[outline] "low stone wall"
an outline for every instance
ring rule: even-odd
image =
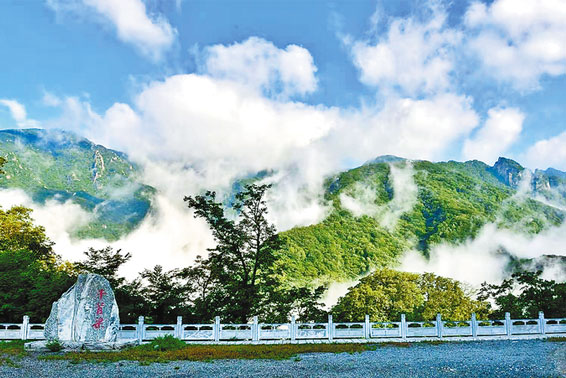
[[[566,335],[566,318],[546,319],[541,311],[537,319],[511,319],[508,312],[503,320],[477,320],[474,313],[470,320],[454,321],[444,321],[439,314],[435,320],[422,322],[406,321],[404,314],[398,322],[370,322],[367,314],[363,322],[334,322],[331,315],[326,323],[296,323],[294,316],[289,323],[267,324],[258,322],[256,316],[250,324],[222,324],[219,316],[211,324],[184,324],[179,316],[176,324],[144,324],[144,317],[140,317],[137,324],[120,324],[118,338],[123,341],[134,340],[140,342],[147,341],[160,336],[171,335],[187,342],[215,343],[222,342],[254,342],[265,341],[298,343],[322,341],[329,342],[342,342],[355,341],[364,342],[381,340],[412,341],[435,339],[460,340],[464,339],[511,338],[526,336]],[[30,323],[28,317],[24,316],[22,323],[0,323],[0,340],[44,340],[44,324]]]

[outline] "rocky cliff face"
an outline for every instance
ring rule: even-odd
[[[494,175],[502,182],[511,187],[516,188],[525,176],[525,168],[518,163],[510,159],[500,157],[491,169]]]

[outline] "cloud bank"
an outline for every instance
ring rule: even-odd
[[[456,80],[469,74],[466,70],[478,70],[510,91],[521,93],[538,90],[542,78],[561,76],[566,72],[565,7],[560,0],[496,0],[489,5],[474,1],[467,9],[462,24],[449,24],[446,10],[437,2],[429,3],[424,17],[387,18],[383,34],[375,39],[342,38],[346,51],[370,95],[360,99],[360,106],[336,107],[312,103],[309,97],[321,90],[315,58],[306,48],[292,43],[281,46],[255,35],[241,41],[208,46],[196,52],[196,72],[171,75],[146,81],[127,103],[116,103],[102,111],[95,111],[87,98],[46,94],[44,104],[60,109],[60,117],[41,122],[45,126],[72,130],[110,148],[124,151],[144,167],[144,182],[157,188],[156,213],[124,241],[123,248],[147,257],[168,249],[171,253],[159,261],[170,267],[203,252],[208,242],[205,229],[183,208],[181,197],[208,189],[227,192],[233,180],[263,171],[272,172],[264,180],[277,186],[269,198],[274,223],[282,230],[321,221],[329,211],[321,196],[325,176],[389,153],[412,159],[442,160],[454,155],[491,162],[510,149],[520,136],[526,116],[520,108],[494,103],[484,115],[474,108],[474,99]],[[163,17],[149,14],[142,0],[48,0],[48,5],[59,14],[79,14],[111,26],[118,38],[157,62],[175,41],[176,31]],[[515,249],[507,235],[486,228],[477,240],[459,247],[459,255],[469,260],[455,260],[452,247],[442,246],[431,252],[431,261],[420,267],[445,272],[445,260],[464,267],[459,275],[471,281],[477,247],[493,252],[495,244]],[[550,164],[564,169],[566,137],[561,134],[537,142],[527,152],[528,161],[535,165]],[[391,226],[416,194],[407,171],[392,171],[394,184],[399,186],[390,209],[391,221],[383,221]],[[24,107],[2,99],[18,123],[27,119]],[[371,192],[362,187],[353,198],[371,204]],[[384,210],[360,206],[355,210],[355,201],[350,203],[351,211],[378,213]],[[61,248],[78,249],[76,242],[61,239]],[[485,256],[493,259],[493,277],[500,265],[496,253]],[[469,59],[472,63],[463,65],[461,59]],[[487,245],[489,237],[498,242]],[[541,243],[554,240],[541,237]],[[534,247],[533,241],[521,240]]]
[[[176,37],[176,31],[163,16],[148,14],[145,3],[141,0],[47,0],[47,5],[58,14],[78,14],[87,19],[93,19],[103,24],[111,26],[120,40],[133,46],[144,55],[155,61],[161,60],[163,54],[173,43]]]

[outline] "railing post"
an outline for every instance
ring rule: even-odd
[[[539,325],[540,333],[541,335],[545,335],[545,321],[544,312],[540,311],[539,314]]]
[[[214,339],[217,343],[220,339],[220,317],[218,316],[215,317],[214,332]]]
[[[328,322],[327,326],[328,332],[328,340],[331,341],[333,340],[333,325],[332,316],[330,313],[328,316]]]
[[[291,318],[290,329],[290,334],[291,342],[295,342],[296,340],[296,318],[294,314]]]
[[[438,338],[442,338],[443,329],[443,325],[441,315],[439,312],[436,317],[436,321],[437,335]]]
[[[182,316],[178,316],[177,319],[176,329],[176,333],[175,337],[179,339],[182,339],[183,335],[182,318]]]
[[[475,339],[477,339],[478,324],[475,313],[472,313],[471,318],[471,323],[472,337]]]
[[[406,316],[405,314],[401,314],[401,324],[400,328],[401,338],[405,340],[407,337],[407,327]]]
[[[364,331],[364,335],[365,339],[370,339],[371,335],[371,332],[369,315],[366,314],[365,316]]]
[[[506,336],[509,337],[512,335],[512,326],[510,314],[511,313],[507,312],[505,314],[505,324]]]
[[[144,316],[139,316],[138,321],[138,325],[137,332],[138,342],[141,344],[144,338]]]
[[[24,314],[23,319],[21,331],[21,339],[26,341],[28,336],[29,316],[25,315]]]
[[[258,341],[259,339],[259,332],[258,321],[258,317],[256,316],[253,317],[252,336],[252,341]]]

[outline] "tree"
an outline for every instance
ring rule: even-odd
[[[460,282],[452,279],[435,275],[431,273],[423,273],[418,280],[418,284],[424,295],[424,304],[415,311],[423,319],[434,319],[439,312],[446,320],[461,320],[468,319],[471,313],[475,313],[479,319],[487,317],[488,311],[488,303],[477,301],[472,299],[472,294],[466,291]]]
[[[5,170],[4,172],[3,167],[7,161],[5,157],[1,156],[0,157],[0,174],[5,174]]]
[[[373,321],[397,321],[402,313],[406,314],[408,320],[432,320],[438,312],[447,320],[464,320],[469,318],[474,311],[480,318],[487,316],[487,304],[472,299],[470,294],[466,293],[458,281],[428,273],[420,275],[412,273],[400,272],[389,269],[381,269],[362,279],[359,284],[350,289],[344,297],[340,298],[336,306],[331,311],[339,319],[345,321],[361,321],[367,313]]]
[[[423,303],[424,299],[423,294],[418,285],[418,274],[399,272],[388,269],[381,269],[362,279],[359,284],[349,290],[345,296],[339,299],[338,303],[331,311],[339,319],[345,321],[361,321],[367,313],[372,321],[398,320],[402,313],[412,314],[417,307]]]
[[[53,242],[50,241],[45,234],[45,229],[41,226],[34,225],[31,216],[31,209],[20,206],[15,206],[8,210],[2,210],[0,207],[0,250],[12,251],[21,250],[26,250],[32,252],[39,260],[55,262],[56,256],[53,251]]]
[[[509,278],[503,281],[500,285],[483,283],[479,293],[478,298],[485,300],[492,299],[496,307],[491,316],[499,319],[503,317],[505,312],[509,312],[512,318],[536,318],[539,311],[543,311],[547,317],[563,317],[566,306],[566,282],[556,282],[552,280],[545,280],[541,278],[542,271],[537,271],[533,272],[519,272],[515,273]]]
[[[100,249],[89,248],[88,250],[84,252],[87,258],[86,260],[76,263],[77,268],[84,272],[95,273],[104,276],[109,282],[114,289],[120,286],[125,282],[125,278],[119,276],[118,273],[119,268],[125,263],[131,259],[131,254],[129,253],[122,255],[121,249],[114,251],[112,247],[108,246],[106,248]]]
[[[210,249],[207,259],[202,259],[196,269],[204,269],[211,275],[202,288],[207,291],[200,299],[207,297],[208,316],[212,316],[212,311],[216,311],[231,321],[247,322],[251,315],[258,313],[260,287],[264,284],[274,259],[274,253],[281,245],[274,226],[267,221],[266,216],[268,212],[264,195],[271,185],[260,185],[250,184],[236,195],[232,206],[237,215],[235,221],[226,216],[222,204],[216,202],[216,193],[208,190],[205,195],[190,196],[185,198],[189,208],[194,209],[196,217],[202,218],[208,223],[217,244],[215,248]]]
[[[35,322],[42,322],[46,320],[51,310],[52,303],[58,299],[76,280],[76,274],[69,264],[39,260],[34,252],[22,249],[14,250],[0,250],[0,320],[11,322],[20,322],[23,315],[28,315]]]
[[[109,246],[102,249],[91,248],[83,253],[87,256],[86,260],[74,264],[81,272],[94,273],[104,276],[109,282],[114,291],[116,300],[118,304],[120,318],[122,322],[126,322],[131,323],[136,322],[139,315],[147,315],[149,310],[149,304],[144,298],[141,292],[141,282],[137,280],[129,282],[118,274],[119,268],[125,263],[131,259],[131,253],[122,254],[121,248],[115,251]]]
[[[171,323],[175,321],[176,316],[183,315],[183,306],[186,302],[184,298],[182,287],[178,279],[180,273],[176,270],[164,271],[161,265],[156,265],[153,270],[145,269],[140,276],[148,282],[141,290],[142,293],[149,306],[150,321],[162,323]]]

